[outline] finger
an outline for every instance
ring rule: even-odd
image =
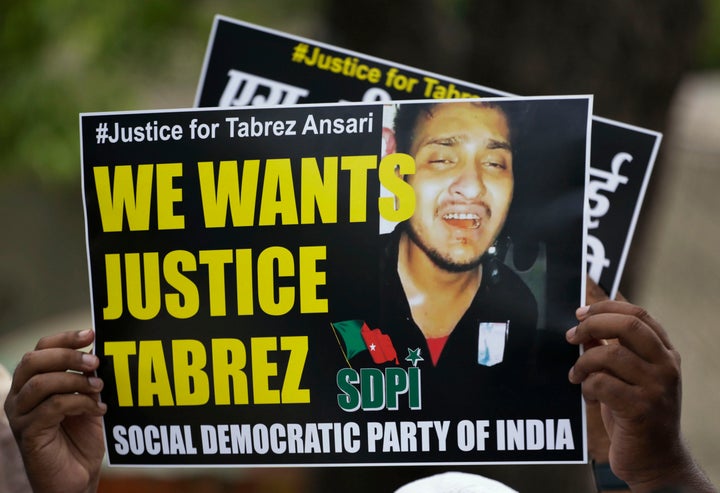
[[[583,381],[581,387],[582,393],[585,399],[590,402],[600,402],[609,408],[614,411],[623,410],[627,408],[629,403],[633,403],[641,399],[640,393],[638,387],[627,383],[608,373],[597,372],[590,375]]]
[[[626,302],[620,301],[607,300],[585,307],[586,309],[578,309],[579,321],[595,314],[606,313],[620,313],[632,316],[641,320],[651,328],[667,349],[674,349],[667,333],[660,323],[655,320],[647,311],[640,307]]]
[[[75,349],[71,349],[52,347],[47,349],[40,349],[25,354],[18,365],[15,371],[11,388],[11,392],[17,393],[27,382],[34,375],[53,372],[63,372],[70,370],[85,373],[95,371],[99,364],[99,360],[97,356],[79,351]]]
[[[608,343],[604,340],[593,340],[595,339],[588,341],[583,344],[583,350],[586,351],[592,348],[605,345]]]
[[[578,326],[574,326],[566,332],[566,340],[570,343],[576,345],[582,344],[585,350],[599,346],[618,343],[618,338],[613,338],[608,339],[600,338],[593,338],[592,335],[586,332],[578,334],[577,332]]]
[[[586,282],[586,305],[590,305],[602,301],[610,299],[608,295],[603,288],[588,276]],[[607,340],[603,339],[593,344],[595,345],[616,342],[616,339]],[[617,293],[616,298],[626,302],[627,301],[621,293]],[[589,343],[585,343],[586,350]]]
[[[97,394],[103,389],[103,381],[95,376],[89,377],[81,374],[68,372],[54,372],[32,376],[19,391],[14,400],[14,412],[18,414],[26,414],[53,395],[72,394]]]
[[[579,384],[592,374],[598,372],[610,373],[622,381],[631,384],[636,385],[644,383],[648,378],[652,378],[652,369],[650,364],[640,358],[634,353],[620,344],[598,346],[585,351],[578,359],[569,372],[569,379],[572,383]]]
[[[603,313],[590,317],[578,324],[574,336],[582,342],[586,340],[617,338],[619,345],[624,346],[643,359],[649,362],[662,362],[667,356],[668,350],[656,334],[649,326],[639,319],[628,315],[613,313]]]
[[[13,428],[23,430],[23,434],[32,434],[32,430],[50,429],[56,427],[68,416],[78,416],[82,415],[103,416],[107,410],[107,405],[97,399],[97,395],[79,394],[63,394],[52,396],[27,414],[13,421]]]
[[[52,348],[59,348],[80,349],[92,344],[94,337],[94,332],[89,329],[79,331],[68,331],[43,337],[38,342],[35,348],[36,350]]]

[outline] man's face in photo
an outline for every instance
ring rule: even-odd
[[[482,256],[493,243],[503,226],[513,195],[513,159],[507,118],[500,109],[475,103],[453,103],[434,106],[429,114],[421,114],[417,120],[410,153],[416,160],[416,173],[407,177],[416,194],[416,209],[409,222],[408,235],[440,268],[458,272],[472,269],[479,264]]]

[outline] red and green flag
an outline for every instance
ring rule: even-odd
[[[396,351],[389,336],[385,334],[379,329],[372,329],[362,320],[349,320],[331,323],[335,333],[340,335],[345,347],[344,355],[348,361],[358,354],[366,350],[369,351],[374,363],[378,364],[393,361],[398,365],[398,360]]]

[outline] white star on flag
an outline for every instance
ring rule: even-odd
[[[376,347],[376,346],[373,342],[369,347],[370,351],[375,351]]]

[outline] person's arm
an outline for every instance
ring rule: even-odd
[[[583,307],[577,310],[578,325],[567,332],[567,339],[571,344],[585,344],[585,350],[568,374],[570,381],[582,385],[582,391],[587,402],[600,402],[602,419],[610,439],[608,459],[614,473],[626,482],[634,493],[709,493],[717,491],[695,462],[681,437],[680,424],[681,389],[680,358],[661,325],[642,309],[626,302],[606,300]],[[604,344],[607,339],[617,339],[617,344]]]
[[[98,368],[98,357],[78,350],[92,343],[94,335],[91,330],[77,332],[67,332],[43,338],[38,343],[34,351],[27,353],[15,370],[12,386],[5,403],[5,410],[22,455],[27,473],[35,493],[84,493],[96,491],[104,452],[101,418],[107,407],[98,401],[98,394],[102,387],[102,380],[90,375]]]

